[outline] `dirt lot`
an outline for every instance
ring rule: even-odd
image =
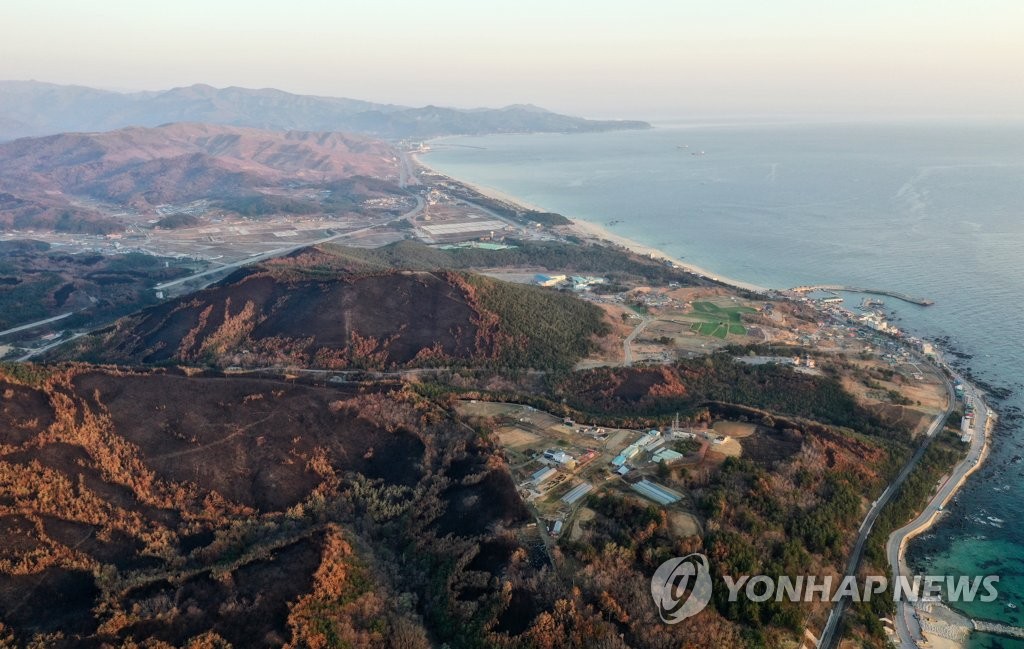
[[[753,435],[756,429],[755,425],[750,423],[721,420],[714,422],[713,427],[714,431],[720,434],[733,438],[741,439]]]
[[[522,447],[528,447],[537,445],[541,438],[535,434],[518,428],[505,426],[498,429],[495,432],[502,446],[518,449]]]
[[[701,534],[701,526],[697,519],[691,514],[683,512],[671,511],[668,516],[669,524],[673,532],[679,537],[696,536]]]

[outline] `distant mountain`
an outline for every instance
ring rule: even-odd
[[[517,132],[578,132],[649,128],[647,123],[635,121],[601,121],[561,115],[530,105],[514,105],[499,109],[477,109],[465,110],[432,106],[417,108],[373,103],[359,100],[293,94],[273,89],[215,88],[203,84],[163,91],[124,94],[78,86],[67,86],[28,81],[0,81],[0,140],[73,131],[103,131],[132,126],[157,126],[172,122],[198,122],[276,130],[341,131],[355,132],[389,139],[420,138],[445,135]]]
[[[265,190],[299,185],[339,189],[338,182],[358,177],[388,193],[398,189],[389,182],[398,178],[398,155],[389,144],[357,135],[296,131],[278,132],[239,127],[178,123],[156,128],[135,127],[100,133],[69,133],[0,143],[0,228],[27,228],[98,232],[121,229],[119,223],[102,215],[93,203],[97,201],[144,214],[159,204],[192,202],[196,200],[231,201],[232,206],[244,199],[247,211],[253,209],[252,198],[276,203],[268,207],[287,212],[281,201],[288,192]]]

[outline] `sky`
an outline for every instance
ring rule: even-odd
[[[120,90],[157,90],[203,82],[214,86],[273,87],[290,92],[348,97],[406,105],[493,106],[530,102],[557,111],[588,116],[657,119],[703,115],[1024,115],[1024,3],[1020,0],[545,0],[363,0],[2,0],[0,11],[0,79],[31,79]]]

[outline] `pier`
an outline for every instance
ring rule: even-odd
[[[802,286],[791,289],[795,292],[804,293],[818,290],[822,291],[862,293],[887,296],[909,303],[921,306],[930,306],[934,305],[934,301],[927,299],[915,297],[904,293],[883,289],[876,289],[838,285],[819,285],[815,286]]]
[[[1011,637],[1024,639],[1024,628],[1012,626],[979,620],[973,620],[973,626],[975,631],[986,633],[1000,635],[1006,637]]]

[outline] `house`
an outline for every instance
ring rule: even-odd
[[[567,464],[574,461],[574,458],[566,452],[559,450],[546,450],[543,455],[544,458],[551,460],[560,464]]]

